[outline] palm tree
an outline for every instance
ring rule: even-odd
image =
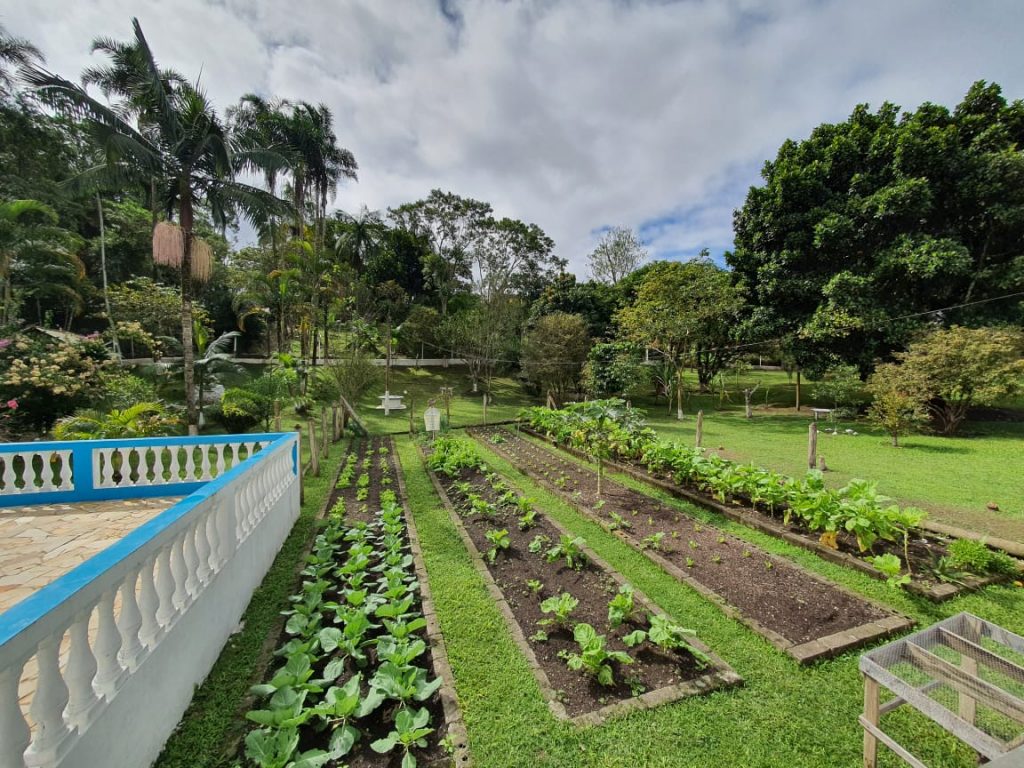
[[[12,35],[0,23],[0,94],[5,94],[9,92],[13,84],[13,79],[7,69],[7,66],[20,67],[36,63],[41,63],[45,60],[40,50],[26,40]]]
[[[199,357],[195,362],[195,372],[197,381],[199,417],[202,421],[205,394],[208,387],[217,381],[218,377],[226,373],[242,375],[244,371],[229,353],[232,349],[234,341],[242,335],[238,331],[233,331],[225,333],[211,341],[208,330],[200,323],[196,323],[194,334]]]
[[[58,420],[53,429],[54,436],[59,440],[117,439],[122,438],[163,436],[175,434],[180,423],[179,419],[169,413],[164,405],[158,402],[141,402],[123,409],[115,409],[107,413],[95,410],[81,411],[74,415]]]
[[[364,206],[357,215],[340,212],[336,215],[340,222],[340,230],[335,237],[333,246],[338,257],[359,275],[370,257],[385,247],[388,229],[379,212],[371,211]]]
[[[198,414],[194,377],[192,257],[196,206],[206,207],[215,224],[222,226],[239,214],[256,223],[264,221],[270,212],[286,210],[282,201],[261,189],[235,181],[236,170],[263,152],[248,147],[236,153],[231,137],[198,84],[167,78],[157,64],[137,19],[133,19],[139,67],[127,80],[126,87],[141,110],[135,121],[128,115],[91,97],[81,86],[34,65],[23,68],[25,80],[35,88],[40,97],[63,112],[79,119],[106,157],[106,164],[92,171],[108,181],[122,179],[126,184],[142,175],[158,183],[157,198],[169,219],[176,216],[183,233],[184,246],[181,263],[182,339],[187,422],[190,434],[198,433]]]

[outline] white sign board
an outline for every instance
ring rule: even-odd
[[[440,431],[440,426],[441,414],[440,410],[435,407],[428,407],[424,413],[424,422],[426,431],[429,432],[435,433]]]

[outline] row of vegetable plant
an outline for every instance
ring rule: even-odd
[[[598,498],[596,471],[552,448],[502,430],[474,430],[472,434],[518,469],[572,504],[578,512],[617,534],[673,576],[727,604],[738,617],[781,649],[804,663],[842,647],[859,643],[903,626],[907,620],[846,590],[711,524],[686,515],[682,511],[616,481],[605,481],[604,495]],[[827,645],[813,641],[831,637]]]
[[[464,529],[482,558],[569,716],[596,710],[610,701],[627,699],[651,690],[720,671],[716,664],[695,639],[695,632],[678,624],[637,597],[633,588],[587,557],[585,539],[565,533],[488,466],[470,440],[449,436],[436,441],[427,465],[441,478],[441,485],[457,511]]]
[[[1019,567],[1013,558],[976,542],[961,540],[949,542],[925,534],[921,527],[927,513],[915,507],[902,507],[877,491],[877,484],[856,478],[840,489],[827,488],[822,472],[814,469],[798,479],[754,465],[738,463],[695,447],[658,440],[656,433],[645,425],[642,414],[619,399],[572,404],[558,410],[539,407],[524,410],[522,417],[531,428],[559,443],[580,450],[598,463],[599,484],[604,461],[614,459],[642,466],[656,476],[667,476],[679,485],[691,487],[721,502],[747,505],[788,525],[817,535],[823,546],[859,553],[887,577],[891,585],[905,585],[914,577],[936,578],[942,581],[957,581],[969,574],[982,576],[1015,574]]]
[[[314,768],[325,765],[400,765],[404,768],[416,768],[418,755],[429,763],[444,757],[448,742],[439,738],[444,732],[443,714],[437,693],[443,679],[431,675],[430,653],[424,638],[425,620],[419,609],[419,592],[402,509],[392,489],[381,491],[381,508],[370,521],[349,522],[343,498],[337,500],[306,561],[301,590],[292,597],[285,627],[286,641],[275,652],[278,662],[268,681],[252,688],[259,704],[245,716],[257,726],[245,738],[244,755],[248,765],[264,768]]]

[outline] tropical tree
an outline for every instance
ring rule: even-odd
[[[339,259],[357,274],[361,274],[366,264],[382,249],[387,247],[387,227],[379,211],[372,211],[364,206],[359,213],[354,215],[339,211],[335,216],[338,224],[333,244],[334,251]]]
[[[133,22],[140,66],[130,77],[129,88],[141,104],[137,120],[90,96],[83,87],[35,65],[24,68],[25,79],[45,101],[81,121],[107,161],[89,171],[104,182],[131,181],[143,176],[159,184],[158,199],[169,218],[176,217],[184,238],[181,265],[181,322],[187,421],[190,433],[198,431],[198,410],[195,395],[193,327],[193,284],[192,267],[196,206],[205,207],[215,224],[222,226],[239,214],[254,222],[264,221],[269,213],[283,210],[283,203],[271,194],[235,179],[236,171],[248,162],[279,162],[267,151],[249,147],[236,153],[230,136],[202,89],[196,84],[169,78],[157,65],[137,18]]]
[[[208,329],[202,325],[197,323],[194,330],[194,334],[198,355],[195,361],[195,373],[198,395],[199,417],[202,422],[205,394],[207,389],[225,375],[244,376],[243,368],[235,362],[231,353],[235,340],[242,336],[238,331],[227,332],[212,340]]]

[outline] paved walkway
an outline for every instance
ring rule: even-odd
[[[114,543],[126,534],[173,504],[177,498],[152,498],[73,504],[36,505],[0,509],[0,613],[6,610],[38,589],[53,581],[85,560]]]

